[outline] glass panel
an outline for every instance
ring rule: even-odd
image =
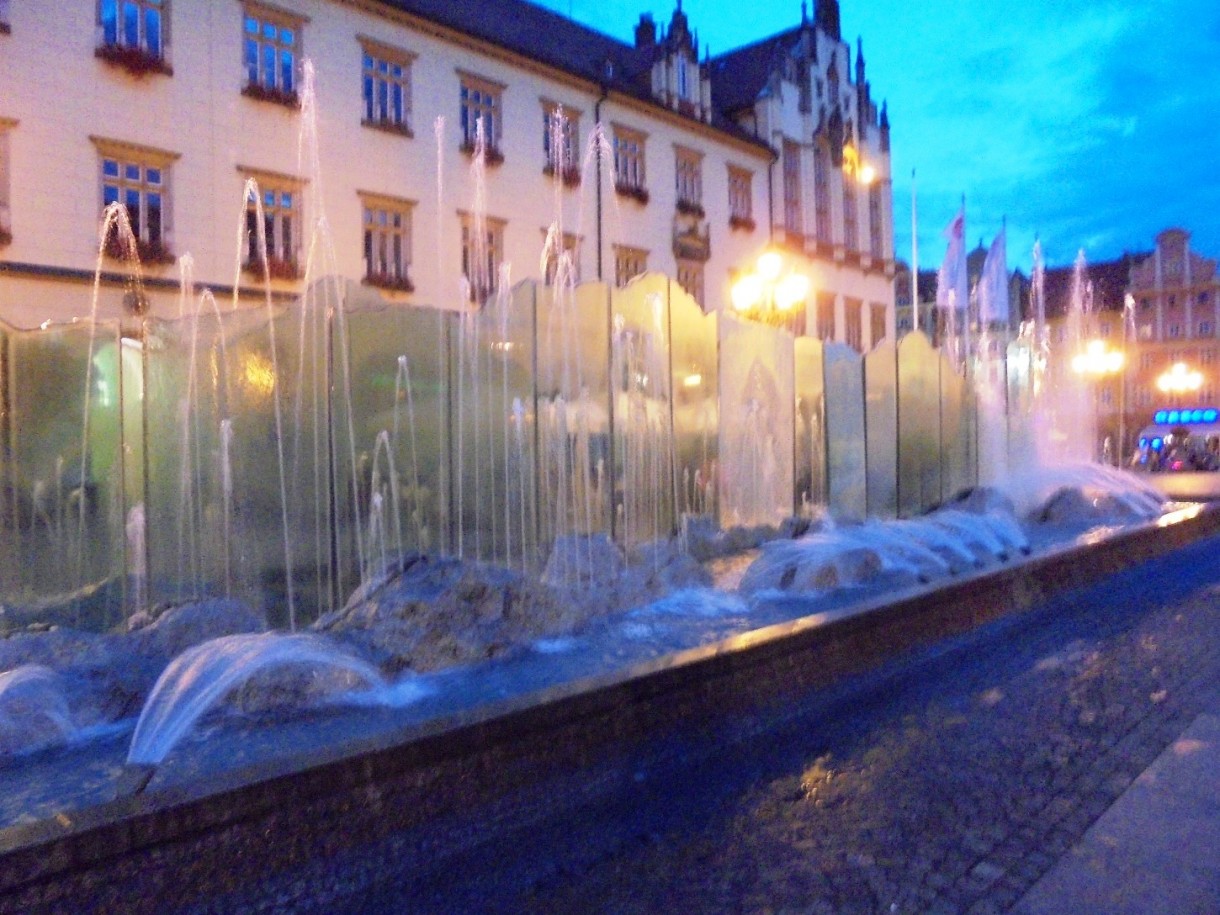
[[[785,331],[724,316],[720,319],[720,456],[722,469],[721,520],[722,527],[778,523],[792,512],[793,448],[795,393],[792,336]]]
[[[669,344],[669,315],[670,281],[662,274],[652,273],[641,276],[624,288],[611,290],[612,328],[612,379],[614,430],[613,498],[618,540],[628,547],[664,539],[676,528],[674,508],[676,494]]]
[[[280,54],[280,88],[289,92],[294,91],[295,87],[295,62],[294,52],[287,50],[283,50]]]
[[[274,47],[270,45],[263,45],[261,48],[262,60],[262,72],[261,79],[264,86],[270,88],[275,86],[276,62],[276,51]]]
[[[102,0],[100,14],[104,45],[115,45],[118,41],[118,24],[117,0]]]
[[[126,164],[124,167],[124,176],[126,180],[133,181],[139,181],[141,176],[141,170],[139,164]]]
[[[903,337],[898,346],[898,515],[905,517],[918,515],[942,500],[940,441],[940,356],[922,332],[912,332]]]
[[[256,84],[258,80],[258,51],[259,47],[257,41],[249,38],[245,43],[244,59],[246,71],[246,77],[249,84]]]
[[[149,598],[151,602],[178,601],[208,595],[235,595],[238,583],[233,576],[234,550],[239,549],[232,541],[233,515],[238,511],[232,491],[225,492],[226,456],[223,428],[228,378],[223,365],[224,344],[219,317],[199,302],[203,312],[172,322],[151,322],[147,325],[158,345],[147,348],[147,443],[146,516],[150,530],[158,533],[149,543]]]
[[[460,556],[502,562],[520,568],[540,571],[546,557],[540,555],[532,494],[535,488],[534,393],[534,307],[533,284],[528,282],[493,295],[482,309],[463,313],[455,322],[452,355],[454,376],[453,475],[452,498],[455,526],[455,552]]]
[[[895,517],[897,509],[897,351],[894,342],[885,341],[864,358],[867,462],[867,490],[868,516],[873,517]]]
[[[814,506],[825,506],[827,502],[825,408],[824,389],[824,355],[822,342],[816,338],[800,336],[794,342],[796,408],[795,421],[795,503],[799,514],[809,516]]]
[[[610,531],[609,477],[610,473],[609,290],[605,284],[591,283],[575,287],[539,287],[536,291],[537,364],[536,393],[539,450],[538,487],[540,550],[547,553],[555,538],[577,534],[605,533]]]
[[[158,57],[162,55],[161,13],[159,9],[151,6],[145,12],[145,21],[144,26],[146,47],[149,52]]]
[[[37,619],[54,624],[102,631],[122,622],[132,580],[124,574],[125,523],[129,506],[142,500],[138,489],[124,486],[124,444],[128,462],[140,461],[139,440],[126,441],[126,434],[139,427],[139,360],[120,347],[117,326],[100,323],[95,330],[79,326],[0,334],[0,396],[6,408],[0,416],[0,525],[6,548],[0,551],[0,601],[10,608],[39,606]]]
[[[962,490],[975,485],[977,474],[974,441],[973,408],[973,398],[963,377],[952,369],[946,360],[941,372],[941,437],[941,450],[943,467],[942,482],[942,500],[947,499]]]
[[[716,312],[705,315],[693,298],[675,285],[671,285],[670,310],[675,469],[678,489],[678,515],[696,514],[718,519],[719,435],[718,319]]]
[[[117,161],[110,159],[105,159],[103,162],[103,174],[108,177],[118,177],[119,173],[119,165]]]
[[[448,339],[454,316],[435,309],[386,305],[375,292],[349,283],[343,290],[347,298],[346,323],[334,322],[336,395],[334,404],[338,491],[344,494],[338,517],[338,537],[344,572],[340,603],[359,579],[362,561],[367,574],[409,552],[444,552],[448,545],[449,432],[447,426],[449,391]]]
[[[139,5],[131,0],[127,0],[123,7],[123,43],[130,48],[139,48],[139,26],[140,14]]]
[[[867,484],[865,434],[863,368],[861,356],[848,344],[828,342],[824,344],[825,402],[828,472],[828,505],[836,516],[862,520],[867,514]]]

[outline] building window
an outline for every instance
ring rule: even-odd
[[[299,251],[303,222],[302,181],[288,176],[242,169],[247,178],[255,178],[247,193],[246,234],[246,261],[242,269],[258,276],[268,275],[271,279],[299,279]],[[266,264],[264,270],[261,243],[263,237],[266,243]],[[260,212],[262,216],[261,236],[259,218]]]
[[[885,259],[885,254],[883,242],[882,221],[881,187],[875,182],[869,185],[869,223],[870,243],[869,247],[870,255],[875,259]]]
[[[99,43],[95,53],[98,58],[123,67],[135,75],[153,72],[171,73],[165,59],[165,24],[166,0],[99,0]]]
[[[577,187],[581,182],[581,166],[579,148],[579,113],[555,103],[543,100],[543,134],[544,174],[558,176],[567,187]]]
[[[1198,323],[1198,335],[1204,337],[1214,336],[1214,326],[1213,321],[1205,320]]]
[[[6,246],[12,242],[12,232],[11,215],[9,199],[10,175],[9,132],[17,122],[0,117],[0,246]]]
[[[410,276],[411,252],[411,218],[414,202],[396,198],[359,192],[363,213],[364,284],[392,291],[408,292],[415,291]]]
[[[1197,301],[1199,305],[1207,305],[1209,302],[1209,296],[1208,292],[1204,291],[1199,293],[1198,292]]]
[[[504,229],[506,224],[503,220],[491,218],[479,218],[463,213],[461,229],[461,259],[462,275],[467,285],[469,302],[482,303],[496,291],[499,267],[504,258]]]
[[[802,222],[800,148],[798,144],[784,141],[782,152],[782,168],[784,219],[784,227],[787,232],[800,237],[803,232]]]
[[[886,337],[887,309],[883,304],[874,303],[869,306],[870,320],[870,344],[874,347]]]
[[[616,126],[614,130],[613,143],[616,191],[621,195],[630,196],[645,204],[648,200],[648,193],[645,186],[646,181],[645,166],[645,147],[646,135],[638,131]]]
[[[504,160],[500,145],[502,134],[502,97],[505,86],[477,76],[463,73],[460,77],[459,98],[460,102],[459,121],[462,139],[461,150],[469,156],[477,153],[478,140],[481,134],[483,140],[485,161],[489,164],[498,164]]]
[[[362,80],[363,124],[404,134],[410,136],[412,131],[411,93],[411,64],[414,58],[407,52],[362,38]]]
[[[579,284],[581,278],[579,249],[580,237],[573,233],[558,233],[553,230],[543,230],[544,240],[544,265],[543,276],[545,285],[551,286],[557,283],[563,286]]]
[[[1098,325],[1098,334],[1100,338],[1107,339],[1111,336],[1112,330],[1111,324],[1107,322],[1103,322]]]
[[[845,328],[845,342],[850,346],[858,351],[862,351],[863,347],[862,328],[862,303],[857,300],[847,299],[844,304]]]
[[[1100,388],[1099,395],[1101,404],[1106,407],[1112,407],[1114,400],[1114,394],[1112,390],[1109,386],[1103,386]]]
[[[855,180],[847,176],[843,183],[843,200],[844,238],[845,246],[848,251],[859,251],[858,217],[857,208],[857,192]]]
[[[1151,370],[1156,363],[1155,355],[1151,353],[1141,353],[1139,364],[1141,370]]]
[[[1199,352],[1200,362],[1203,365],[1210,365],[1215,362],[1216,354],[1215,349],[1205,348]]]
[[[728,169],[728,197],[730,216],[730,226],[751,231],[756,227],[752,214],[752,172],[730,165]]]
[[[297,86],[297,67],[301,54],[301,28],[306,20],[281,11],[250,4],[245,9],[243,32],[243,64],[246,83],[242,93],[258,100],[275,102],[290,107],[299,107],[300,103]]]
[[[833,294],[821,293],[817,295],[815,330],[817,338],[824,341],[831,341],[835,339],[835,298]]]
[[[9,17],[9,0],[0,0],[0,34],[10,34],[11,31]]]
[[[704,216],[702,201],[702,153],[677,146],[675,153],[675,179],[676,207],[679,212],[700,218]]]
[[[615,246],[615,285],[620,288],[624,286],[633,278],[647,271],[647,258],[648,254],[646,250],[625,246]]]
[[[178,156],[173,153],[95,137],[90,137],[100,156],[101,198],[103,209],[116,204],[124,209],[137,248],[133,253],[125,235],[114,225],[110,226],[104,243],[107,256],[122,259],[138,256],[142,263],[164,264],[174,262],[170,240],[169,199],[169,168]]]
[[[702,309],[704,305],[704,280],[705,268],[702,262],[692,260],[680,259],[677,262],[677,280],[680,286],[695,299]]]
[[[1172,338],[1178,338],[1182,336],[1182,325],[1178,323],[1170,323],[1167,328],[1167,337]]]
[[[1171,308],[1176,307],[1176,295],[1169,295],[1167,299],[1167,306]]]
[[[831,218],[828,151],[823,144],[818,144],[814,151],[815,230],[818,240],[823,243],[830,243],[832,239],[831,232]]]

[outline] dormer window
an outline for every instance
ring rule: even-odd
[[[690,95],[688,68],[687,62],[684,58],[680,57],[676,60],[677,70],[677,93],[680,99],[688,99]]]

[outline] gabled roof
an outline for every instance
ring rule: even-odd
[[[651,91],[651,67],[658,52],[656,47],[638,48],[526,0],[481,0],[469,3],[458,0],[383,0],[388,6],[562,71],[611,91],[627,95],[667,112],[676,113],[653,98]],[[765,141],[743,129],[716,105],[713,95],[712,128],[768,151],[770,147]]]
[[[1125,253],[1116,260],[1085,264],[1085,279],[1093,285],[1093,311],[1120,311],[1124,305],[1124,299],[1129,283],[1132,266],[1147,257],[1147,253]],[[1048,316],[1066,315],[1071,301],[1074,266],[1046,268],[1044,279],[1044,291],[1046,312]]]
[[[783,65],[784,59],[800,37],[800,26],[712,58],[711,64],[713,106],[730,115],[753,106],[765,88],[772,73]]]

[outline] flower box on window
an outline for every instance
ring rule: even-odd
[[[567,187],[572,188],[578,187],[582,182],[582,176],[581,169],[575,165],[568,165],[563,168],[560,176],[563,184]],[[543,173],[549,177],[553,177],[556,171],[553,164],[549,163],[543,168]]]
[[[257,83],[247,83],[242,90],[243,95],[254,100],[270,102],[294,109],[299,109],[301,105],[299,94],[294,90],[286,90],[274,87],[267,87]]]
[[[117,44],[106,44],[95,48],[95,56],[103,61],[122,68],[134,76],[139,77],[152,73],[171,75],[173,71],[162,56],[141,48]]]
[[[414,285],[407,275],[399,276],[388,274],[367,274],[363,280],[363,284],[392,292],[410,293],[415,291]]]
[[[172,252],[159,240],[134,239],[134,253],[132,249],[131,239],[113,230],[107,237],[104,249],[105,256],[118,260],[130,260],[137,256],[141,264],[150,265],[162,265],[174,263],[176,259]]]
[[[676,203],[676,208],[678,212],[684,215],[696,217],[700,219],[704,217],[705,213],[704,209],[700,203],[687,199],[679,198]]]
[[[264,264],[263,260],[248,261],[242,266],[243,271],[260,279],[291,280],[298,280],[301,274],[296,260],[268,256],[264,270]]]
[[[387,119],[365,119],[361,121],[364,126],[389,133],[401,135],[410,138],[414,136],[413,132],[407,124]]]
[[[634,199],[642,205],[646,205],[650,198],[647,189],[641,186],[623,183],[619,182],[615,186],[616,193],[622,196]]]
[[[493,166],[498,166],[504,162],[504,155],[495,145],[489,144],[484,145],[484,161],[486,165]],[[475,144],[469,140],[461,144],[460,151],[464,154],[472,157],[476,155],[477,149]]]
[[[734,214],[730,216],[729,224],[732,229],[738,229],[746,231],[754,231],[756,227],[756,223],[754,219],[748,216]]]

